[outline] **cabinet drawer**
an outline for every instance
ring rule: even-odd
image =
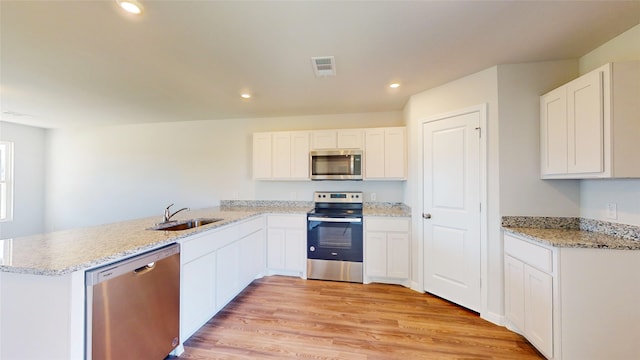
[[[504,234],[504,252],[526,263],[543,271],[549,272],[553,272],[552,257],[552,251],[549,249],[529,242],[507,234]]]
[[[185,264],[193,260],[216,250],[234,241],[238,240],[238,226],[232,224],[224,226],[222,229],[209,230],[209,231],[191,236],[180,241],[181,245],[181,253],[182,263]]]
[[[264,216],[260,216],[249,220],[240,224],[239,234],[239,238],[243,238],[257,231],[264,229],[265,225],[264,224]]]
[[[409,218],[365,218],[366,231],[372,231],[395,232],[409,232]]]
[[[181,242],[181,255],[182,263],[186,264],[195,259],[212,252],[215,251],[216,247],[215,242],[211,239],[213,236],[205,233],[205,234],[194,235],[193,237],[190,237]]]
[[[282,228],[297,228],[295,229],[301,228],[306,229],[306,215],[269,215],[267,220],[269,228],[275,227]]]

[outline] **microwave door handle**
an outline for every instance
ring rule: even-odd
[[[328,222],[341,223],[359,223],[363,220],[360,218],[335,218],[315,217],[308,217],[309,222],[310,221]]]
[[[355,173],[355,155],[351,155],[353,156],[350,156],[350,175],[354,175]]]

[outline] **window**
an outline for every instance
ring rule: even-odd
[[[13,142],[0,141],[0,222],[5,221],[11,221],[13,214]]]

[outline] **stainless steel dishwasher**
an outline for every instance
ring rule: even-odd
[[[162,360],[179,344],[179,311],[180,255],[179,245],[175,244],[93,270],[86,273],[86,334],[86,359],[91,360],[115,359]]]

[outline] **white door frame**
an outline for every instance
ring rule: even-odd
[[[480,315],[484,318],[490,315],[487,308],[488,298],[488,226],[488,220],[487,187],[488,183],[487,158],[487,140],[488,136],[487,119],[487,103],[470,107],[428,117],[420,121],[420,129],[427,123],[476,112],[480,115],[480,165],[480,198],[481,204],[480,223],[480,286],[481,306]],[[419,170],[419,176],[420,182],[418,198],[419,198],[419,210],[420,216],[419,221],[419,230],[413,234],[419,234],[421,238],[419,253],[420,290],[424,293],[424,252],[425,244],[423,236],[424,232],[424,223],[421,214],[424,207],[423,201],[424,197],[423,180],[424,166],[424,152],[421,150]],[[420,150],[424,149],[424,133],[420,131]]]

